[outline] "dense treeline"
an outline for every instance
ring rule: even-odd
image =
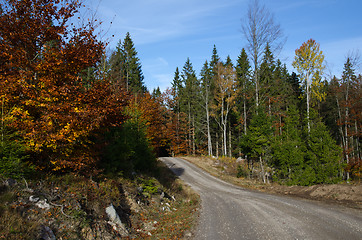
[[[252,68],[247,53],[243,48],[234,66],[229,56],[225,61],[221,61],[215,46],[210,61],[205,62],[198,79],[188,58],[181,72],[177,67],[173,83],[173,94],[176,103],[172,110],[177,114],[182,114],[187,117],[183,138],[188,143],[184,149],[175,151],[175,154],[204,154],[216,156],[240,157],[246,161],[249,174],[257,172],[259,177],[265,181],[272,177],[285,183],[308,185],[318,183],[331,183],[352,177],[359,178],[361,170],[361,75],[356,73],[351,57],[347,58],[341,78],[322,79],[320,69],[314,76],[309,75],[310,79],[305,80],[302,69],[299,74],[289,73],[285,65],[279,59],[275,59],[267,44],[262,55],[259,72],[258,105],[255,96],[255,72]],[[304,45],[319,45],[313,40],[309,40]],[[309,93],[307,106],[307,85]],[[296,56],[295,65],[300,60]]]
[[[0,69],[1,123],[0,167],[2,174],[9,176],[21,176],[35,169],[47,172],[66,172],[73,171],[85,174],[95,174],[103,171],[131,173],[138,170],[150,170],[157,155],[203,154],[218,157],[226,156],[244,159],[240,163],[245,176],[258,177],[264,181],[273,179],[290,184],[310,185],[316,183],[329,183],[361,177],[361,85],[362,77],[357,71],[356,59],[351,56],[346,59],[342,76],[322,80],[323,70],[323,56],[315,40],[309,40],[298,49],[293,64],[298,73],[289,73],[285,64],[273,56],[277,48],[273,43],[265,42],[263,50],[252,56],[250,50],[242,49],[235,62],[229,57],[221,61],[215,45],[210,60],[205,61],[200,73],[196,73],[189,58],[182,69],[176,69],[171,88],[162,93],[158,87],[150,94],[144,84],[141,62],[129,33],[118,44],[116,48],[108,57],[105,53],[105,43],[99,41],[95,32],[95,22],[85,22],[76,28],[73,20],[81,4],[72,0],[40,0],[18,1],[8,0],[2,2],[0,10]]]

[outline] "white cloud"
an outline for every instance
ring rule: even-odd
[[[205,26],[202,21],[207,17],[217,14],[223,9],[240,3],[240,1],[232,0],[233,1],[203,0],[185,0],[181,1],[169,0],[148,0],[120,1],[102,0],[98,10],[101,19],[113,19],[113,23],[110,30],[115,35],[119,35],[124,36],[125,32],[130,32],[134,41],[137,45],[158,42],[195,33],[199,31],[204,30]],[[94,6],[95,4],[89,4]]]

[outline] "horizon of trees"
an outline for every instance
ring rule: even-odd
[[[255,27],[266,29],[265,23],[274,31],[272,42],[265,37],[257,38],[259,42],[253,42],[253,31],[243,33],[251,39],[248,50],[243,48],[235,62],[228,56],[225,60],[220,59],[215,44],[210,59],[206,60],[200,72],[196,73],[189,57],[182,68],[176,68],[171,88],[162,93],[158,87],[150,93],[144,83],[141,62],[129,32],[118,44],[115,50],[107,57],[105,53],[105,44],[97,39],[94,23],[89,22],[79,28],[68,27],[81,5],[76,1],[69,0],[51,1],[13,1],[7,0],[0,10],[0,72],[1,122],[0,167],[2,174],[10,176],[21,176],[34,170],[59,173],[71,171],[91,175],[103,172],[123,172],[130,175],[133,171],[151,170],[156,156],[171,155],[203,155],[244,159],[248,176],[256,177],[265,182],[273,179],[282,183],[306,185],[361,178],[361,131],[362,115],[361,86],[362,76],[357,71],[357,58],[351,55],[347,57],[342,76],[322,79],[323,65],[323,54],[314,40],[310,39],[297,50],[294,63],[298,73],[289,73],[282,61],[274,57],[283,39],[279,27],[270,18],[266,21],[260,21]],[[249,8],[258,7],[255,17],[250,13],[249,20],[270,14],[256,1]],[[252,57],[253,49],[257,46],[264,46],[256,52]]]

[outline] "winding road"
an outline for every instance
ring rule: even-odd
[[[315,201],[299,199],[283,196],[277,196],[248,190],[232,185],[212,176],[194,165],[182,159],[178,158],[165,157],[160,159],[178,176],[200,194],[201,200],[201,209],[199,221],[194,234],[194,239],[200,240],[205,239],[209,240],[244,239],[276,239],[280,240],[285,239],[347,239],[362,239],[362,210],[327,204]]]

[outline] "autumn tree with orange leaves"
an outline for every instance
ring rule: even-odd
[[[73,26],[74,17],[81,6],[80,1],[72,0],[5,0],[1,2],[0,15],[0,94],[4,107],[8,111],[7,128],[17,130],[25,142],[34,162],[38,167],[55,171],[69,169],[78,171],[88,169],[97,162],[97,155],[89,138],[106,125],[120,125],[124,119],[121,109],[125,104],[124,97],[113,95],[106,82],[96,82],[90,87],[84,88],[85,82],[79,77],[82,70],[98,65],[103,53],[104,44],[97,39],[93,22],[88,22],[78,27]]]

